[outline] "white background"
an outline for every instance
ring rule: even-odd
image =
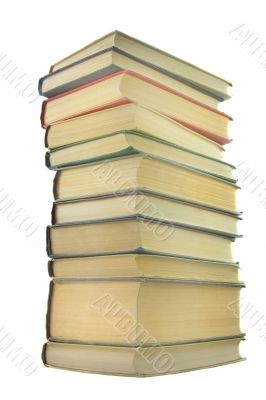
[[[196,397],[200,399],[222,399],[233,396],[265,398],[265,371],[266,341],[259,336],[266,335],[266,305],[265,292],[266,272],[265,257],[266,239],[265,235],[266,207],[259,201],[264,198],[251,182],[243,181],[243,188],[239,200],[239,208],[244,211],[244,220],[240,231],[246,236],[236,245],[236,255],[242,266],[241,278],[246,281],[247,289],[243,291],[244,301],[250,305],[256,315],[251,322],[251,314],[242,315],[242,330],[247,332],[247,341],[241,345],[242,355],[248,357],[245,362],[217,368],[157,378],[137,379],[84,374],[45,368],[40,361],[41,348],[45,338],[45,316],[49,280],[47,274],[45,244],[45,227],[50,221],[53,173],[44,167],[44,133],[40,127],[39,118],[41,98],[31,103],[30,99],[17,93],[16,89],[0,73],[1,113],[1,172],[0,189],[15,200],[17,207],[25,209],[38,225],[38,231],[27,239],[22,229],[16,229],[5,213],[0,212],[1,235],[0,323],[39,365],[35,373],[27,377],[0,350],[1,397],[7,399],[22,397],[26,399],[45,398],[86,398],[135,399],[141,396],[158,399]],[[227,160],[237,164],[244,163],[262,190],[266,187],[265,153],[266,141],[266,72],[258,58],[259,52],[251,54],[256,47],[243,44],[230,32],[242,24],[257,38],[257,45],[266,41],[266,8],[262,1],[158,1],[102,1],[13,1],[1,3],[0,44],[0,54],[5,53],[26,75],[28,80],[37,84],[37,79],[48,72],[50,64],[114,29],[118,29],[180,57],[229,80],[234,84],[234,98],[220,108],[235,117],[230,130],[235,143],[227,147]],[[239,170],[240,183],[244,172]]]

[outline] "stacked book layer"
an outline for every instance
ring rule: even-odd
[[[114,31],[53,65],[49,74],[40,79],[39,92],[48,98],[43,104],[41,116],[42,125],[46,130],[46,165],[55,172],[52,223],[47,229],[47,248],[51,280],[47,316],[47,341],[43,349],[43,361],[46,366],[79,371],[130,376],[149,376],[167,374],[227,364],[243,360],[239,353],[239,345],[244,336],[240,329],[239,312],[240,291],[244,284],[238,278],[239,264],[233,259],[232,244],[238,236],[237,224],[241,216],[237,209],[235,197],[238,187],[233,174],[234,166],[223,161],[224,145],[230,142],[228,128],[231,117],[218,110],[218,105],[229,97],[230,83],[186,62],[120,32]]]

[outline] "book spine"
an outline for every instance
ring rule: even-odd
[[[46,250],[48,257],[51,257],[52,252],[51,247],[51,243],[50,236],[51,226],[47,226],[46,233]]]
[[[47,102],[47,100],[43,101],[41,110],[41,114],[40,118],[41,122],[41,127],[45,129],[46,128],[47,128],[45,121],[45,117]]]
[[[47,265],[48,273],[49,277],[53,278],[55,277],[54,272],[53,266],[54,262],[54,260],[52,259],[50,260],[49,260]]]
[[[51,221],[52,225],[58,224],[57,223],[57,219],[56,215],[57,207],[54,201],[53,204],[51,214]]]
[[[46,342],[43,346],[41,354],[41,358],[44,365],[47,365],[46,356],[47,344]]]
[[[38,91],[40,95],[40,96],[44,96],[42,88],[43,84],[44,77],[43,77],[39,79],[38,86]]]
[[[54,282],[53,279],[50,283],[49,287],[49,291],[47,305],[46,323],[46,334],[48,341],[51,336],[50,325],[50,319],[51,311],[52,299],[54,286]]]
[[[58,197],[58,187],[60,175],[61,172],[59,171],[58,170],[54,178],[53,185],[53,191],[54,199],[57,199]]]
[[[48,126],[45,132],[44,140],[44,144],[46,148],[49,148],[48,138],[49,136],[50,126]]]
[[[45,157],[45,164],[47,168],[52,169],[51,167],[50,158],[50,152],[46,152]]]

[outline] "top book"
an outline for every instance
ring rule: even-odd
[[[91,58],[111,51],[118,53],[157,71],[166,75],[208,95],[219,101],[223,101],[231,97],[228,92],[231,83],[174,56],[143,42],[118,31],[114,31],[93,42],[85,47],[52,65],[50,69],[50,75],[73,66]]]

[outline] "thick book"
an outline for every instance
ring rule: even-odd
[[[221,101],[230,97],[228,93],[231,83],[194,65],[172,55],[166,52],[116,30],[108,34],[70,55],[52,65],[50,69],[50,73],[72,66],[77,65],[80,61],[84,62],[95,54],[99,55],[108,51],[112,50],[152,68],[184,83],[213,97],[219,101]]]
[[[92,222],[77,223],[48,226],[47,231],[47,250],[48,256],[55,258],[90,256],[109,254],[143,253],[150,254],[179,256],[187,258],[201,258],[207,260],[226,262],[233,263],[232,246],[235,236],[220,234],[190,226],[181,224],[172,224],[147,218],[143,219],[134,217],[122,219],[100,220]]]
[[[111,255],[84,257],[60,258],[49,260],[48,265],[49,276],[53,278],[78,279],[91,279],[89,280],[109,279],[148,278],[169,280],[190,281],[228,282],[239,283],[238,277],[239,265],[236,263],[226,263],[215,261],[208,261],[197,258],[189,258],[174,256],[167,256],[144,254],[117,254]]]
[[[240,343],[244,338],[242,337],[229,339],[164,346],[154,346],[150,347],[146,346],[135,347],[131,346],[105,346],[93,345],[73,344],[49,341],[44,345],[42,355],[43,362],[47,367],[51,367],[74,371],[132,377],[146,377],[178,373],[219,366],[225,365],[246,360],[240,356],[239,347]]]
[[[115,133],[132,132],[139,133],[148,138],[152,138],[166,142],[173,145],[187,149],[193,152],[202,154],[215,159],[222,160],[224,151],[223,147],[217,143],[207,138],[163,115],[135,103],[128,104],[119,106],[67,120],[55,124],[48,127],[46,131],[45,140],[46,148],[55,149],[76,143],[76,144],[100,138],[106,137]]]
[[[49,341],[44,345],[42,355],[43,362],[47,367],[51,367],[74,371],[132,377],[146,377],[178,373],[213,367],[221,366],[246,360],[240,356],[239,347],[240,343],[244,338],[242,337],[236,338],[203,342],[172,345],[166,346],[154,346],[150,347],[146,346],[135,347],[131,346],[107,346],[76,344]]]
[[[181,164],[171,162],[151,156],[141,155],[132,155],[130,156],[107,160],[60,170],[56,174],[54,184],[54,195],[56,200],[78,199],[77,198],[130,192],[135,191],[150,191],[159,194],[177,198],[186,201],[190,201],[224,211],[233,213],[237,211],[236,208],[235,195],[238,188],[234,182],[211,175]]]
[[[130,70],[141,74],[158,82],[159,83],[169,87],[212,107],[218,108],[219,101],[216,96],[208,95],[202,90],[198,90],[187,84],[182,82],[182,79],[174,78],[164,73],[164,70],[158,69],[154,66],[147,64],[141,60],[133,57],[129,54],[124,54],[117,50],[112,48],[86,58],[86,59],[49,74],[40,79],[39,84],[39,94],[49,98],[64,92],[71,90],[105,76],[121,70]]]
[[[118,105],[135,102],[160,112],[168,116],[187,127],[221,144],[225,144],[231,141],[228,136],[228,125],[232,118],[225,114],[196,100],[148,78],[142,75],[126,70],[122,70],[59,95],[53,97],[43,102],[41,117],[41,121],[44,128],[59,121],[69,119],[81,115]]]
[[[46,167],[56,170],[62,168],[91,163],[92,162],[115,158],[128,155],[137,154],[156,157],[188,166],[200,171],[207,172],[216,176],[227,179],[233,182],[236,182],[233,175],[234,166],[228,163],[205,156],[199,153],[175,145],[171,145],[167,142],[153,138],[148,138],[144,135],[140,133],[124,131],[111,134],[104,138],[100,138],[58,148],[46,153]]]
[[[242,335],[240,328],[239,305],[240,293],[243,283],[174,280],[169,280],[146,278],[139,279],[133,278],[127,278],[123,280],[114,279],[110,280],[106,279],[91,280],[85,279],[67,279],[57,278],[51,281],[48,304],[47,321],[47,339],[60,342],[108,345],[126,345],[130,342],[132,346],[160,344],[164,345],[192,341],[198,341],[237,337]],[[227,305],[235,304],[234,310]]]
[[[122,219],[126,217],[147,218],[164,222],[184,224],[223,234],[234,236],[238,234],[238,222],[241,218],[241,214],[233,213],[223,212],[214,208],[206,207],[193,202],[183,201],[167,196],[157,195],[151,192],[142,192],[141,191],[122,194],[111,194],[109,195],[75,199],[67,201],[58,201],[54,202],[52,212],[52,224],[77,223],[86,221],[91,222],[101,219],[109,219],[116,218]]]

